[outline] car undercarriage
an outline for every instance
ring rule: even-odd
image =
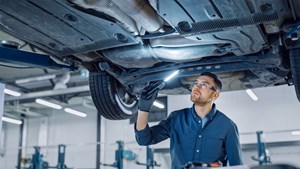
[[[178,76],[167,84],[159,93],[164,94],[189,94],[190,86],[199,74],[206,71],[213,72],[219,75],[224,85],[224,91],[244,90],[253,88],[283,85],[294,85],[298,99],[300,101],[300,53],[298,40],[300,25],[300,1],[270,0],[205,0],[201,1],[193,0],[70,0],[28,0],[24,1],[12,0],[8,1],[0,0],[0,29],[35,46],[51,56],[67,64],[87,68],[90,72],[90,85],[91,95],[99,113],[109,119],[126,119],[137,113],[138,96],[141,90],[151,82],[163,80],[166,76],[175,70],[180,70]]]

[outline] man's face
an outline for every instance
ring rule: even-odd
[[[216,86],[212,78],[208,76],[199,76],[196,81],[192,88],[191,96],[190,97],[191,101],[195,103],[196,104],[204,105],[211,102],[217,98],[220,92],[216,91]]]

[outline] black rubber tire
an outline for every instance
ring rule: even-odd
[[[290,59],[292,75],[294,85],[297,97],[299,102],[300,102],[300,49],[292,49],[290,52]]]
[[[105,73],[96,73],[90,72],[89,79],[89,84],[90,88],[91,96],[96,107],[98,111],[104,118],[112,120],[118,120],[127,119],[131,117],[137,113],[138,102],[134,96],[130,96],[119,82],[109,75]]]

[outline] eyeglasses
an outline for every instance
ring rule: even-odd
[[[215,87],[214,87],[210,84],[205,82],[201,82],[196,80],[193,85],[194,86],[201,87],[199,88],[206,89],[211,89],[209,90],[217,91]]]

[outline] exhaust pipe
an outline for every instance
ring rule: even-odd
[[[203,57],[210,56],[217,56],[224,55],[224,53],[215,50],[219,48],[215,45],[204,45],[185,47],[177,47],[169,48],[163,47],[153,48],[149,46],[143,45],[137,45],[133,46],[130,46],[113,49],[105,50],[102,51],[103,55],[114,63],[122,66],[126,68],[144,68],[151,67],[155,64],[163,62],[168,62],[179,63],[183,62],[199,60]],[[143,60],[143,62],[140,61]]]

